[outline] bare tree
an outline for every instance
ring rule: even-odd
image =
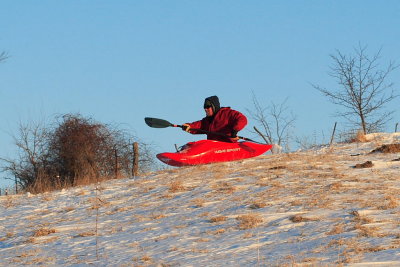
[[[1,52],[0,55],[0,62],[6,60],[8,58],[8,54],[5,52]]]
[[[266,137],[269,143],[274,144],[281,146],[288,145],[290,134],[290,130],[294,125],[296,118],[293,114],[289,112],[287,105],[286,105],[288,98],[285,99],[282,103],[278,104],[271,102],[270,105],[265,107],[260,104],[256,96],[253,91],[252,101],[253,99],[254,110],[248,110],[252,118],[261,126]]]
[[[398,67],[394,62],[390,61],[386,68],[381,69],[379,64],[381,49],[375,55],[369,56],[366,52],[367,48],[360,45],[354,49],[354,54],[346,56],[337,50],[335,55],[331,55],[334,64],[331,66],[329,75],[337,80],[339,87],[331,89],[323,88],[317,85],[312,86],[324,95],[333,103],[344,107],[344,111],[337,114],[349,120],[354,125],[358,125],[365,134],[369,132],[381,129],[391,117],[393,111],[380,112],[384,107],[388,103],[398,96],[394,94],[393,87],[393,83],[386,83],[389,74]]]
[[[1,170],[9,173],[13,175],[13,178],[5,178],[8,179],[15,179],[16,184],[25,189],[29,187],[33,188],[41,183],[41,181],[46,180],[49,169],[49,156],[47,152],[48,133],[44,127],[43,123],[27,123],[26,124],[20,123],[18,135],[13,136],[15,144],[18,150],[17,159],[4,158],[0,158],[3,163]]]

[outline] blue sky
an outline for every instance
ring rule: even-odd
[[[204,117],[202,106],[205,96],[218,95],[222,104],[244,112],[252,107],[252,90],[262,105],[268,105],[271,101],[279,103],[289,96],[287,105],[297,116],[295,132],[297,136],[329,134],[335,121],[341,121],[331,116],[337,108],[312,87],[310,83],[330,87],[338,85],[328,74],[331,54],[337,49],[344,53],[351,53],[359,43],[368,46],[368,53],[373,54],[382,48],[382,67],[392,60],[400,63],[400,1],[345,0],[341,1],[172,1],[44,1],[18,1],[4,0],[0,10],[0,51],[6,51],[10,57],[0,65],[0,156],[11,157],[16,153],[11,134],[16,134],[19,122],[46,120],[51,121],[56,114],[77,113],[91,117],[100,122],[114,124],[131,131],[146,142],[154,144],[157,152],[174,150],[174,144],[181,145],[189,141],[199,140],[202,136],[193,136],[174,128],[155,129],[145,126],[143,118],[147,116],[166,119],[174,123],[190,122]],[[400,73],[398,68],[388,79],[393,82],[399,95]],[[400,118],[398,110],[387,129],[392,130]],[[399,97],[387,107],[399,109]],[[240,134],[252,138],[258,137],[244,129]],[[251,129],[256,123],[250,119],[247,129]],[[0,186],[6,183],[0,176]]]

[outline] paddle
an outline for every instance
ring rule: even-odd
[[[145,119],[145,123],[149,126],[153,128],[158,128],[177,127],[182,128],[185,126],[181,125],[173,124],[168,121],[162,119],[146,117]],[[200,129],[191,128],[191,130],[193,130],[207,134],[212,134],[227,137],[225,138],[230,138],[229,136],[221,133],[208,131]],[[239,139],[256,143],[263,144],[261,143],[248,138],[240,136],[237,136]]]

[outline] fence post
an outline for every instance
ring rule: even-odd
[[[18,186],[17,179],[15,176],[15,194],[18,194]]]
[[[1,187],[0,190],[0,197],[2,195],[1,192]]]
[[[395,134],[397,132],[398,126],[399,123],[396,123],[395,128]]]
[[[133,144],[133,155],[132,172],[132,176],[135,177],[138,175],[138,171],[139,165],[138,166],[139,160],[139,149],[138,144],[139,143],[135,142]]]
[[[115,164],[115,179],[119,178],[118,177],[118,155],[116,145],[114,148]]]
[[[332,134],[330,142],[330,145],[332,145],[334,138],[335,133],[337,124],[337,122],[335,122]]]

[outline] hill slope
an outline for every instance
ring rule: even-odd
[[[38,265],[55,266],[85,266],[93,264],[99,266],[240,266],[321,265],[342,264],[354,266],[358,263],[376,265],[400,265],[400,153],[368,153],[384,144],[400,143],[400,134],[377,134],[368,136],[370,142],[338,145],[300,152],[276,155],[266,155],[249,160],[168,170],[154,173],[135,179],[114,180],[102,183],[96,191],[95,185],[37,195],[0,196],[0,266]],[[364,164],[367,168],[353,168],[368,161],[373,164]]]

